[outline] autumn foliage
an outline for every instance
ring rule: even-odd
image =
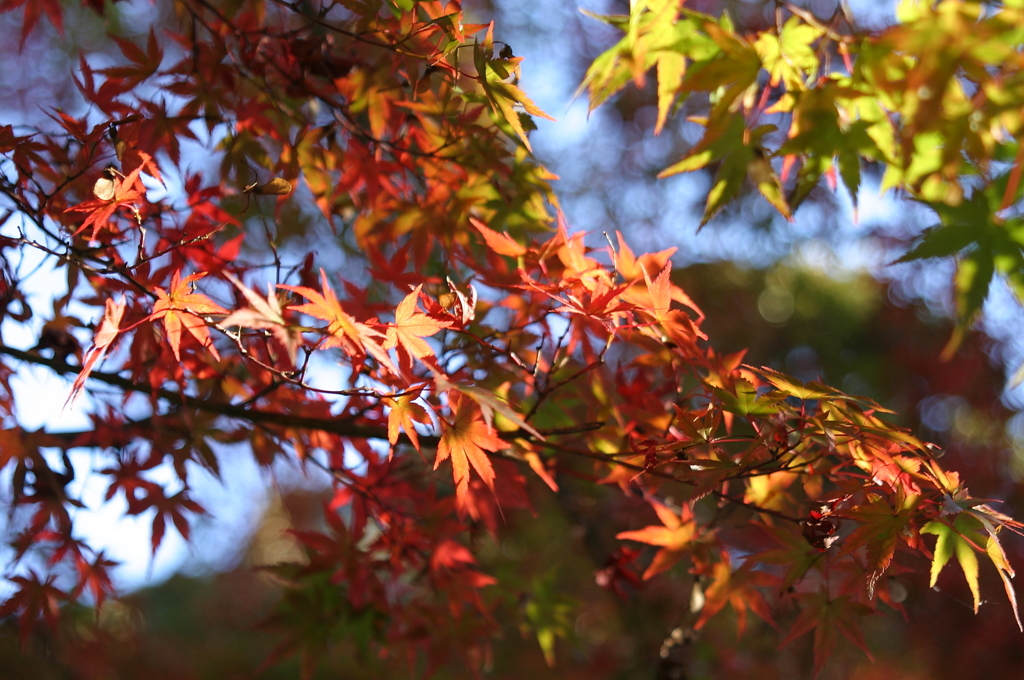
[[[528,134],[541,112],[519,84],[521,59],[495,37],[495,26],[466,23],[458,3],[407,0],[320,2],[174,0],[163,22],[134,34],[110,24],[113,53],[80,52],[73,78],[82,102],[75,112],[43,107],[35,127],[0,125],[4,323],[47,322],[37,346],[0,345],[0,461],[9,479],[15,556],[5,569],[12,588],[0,615],[16,617],[23,642],[60,626],[61,613],[75,600],[98,608],[110,596],[113,561],[77,538],[70,484],[77,474],[99,474],[129,514],[151,516],[153,552],[171,527],[187,539],[195,516],[210,512],[193,498],[188,481],[196,466],[222,476],[217,447],[243,443],[267,470],[282,458],[329,476],[333,487],[320,531],[295,530],[304,558],[266,567],[286,593],[269,621],[281,635],[268,664],[297,653],[309,675],[344,621],[360,621],[365,650],[404,659],[427,675],[459,656],[478,669],[497,627],[492,612],[503,584],[477,563],[478,536],[503,532],[504,517],[572,480],[610,487],[646,508],[644,518],[613,527],[622,545],[597,573],[598,584],[623,597],[672,570],[692,576],[697,630],[730,608],[741,634],[755,616],[778,630],[781,645],[811,634],[816,674],[842,637],[870,654],[860,630],[863,617],[903,610],[887,576],[930,561],[932,586],[951,560],[958,562],[977,611],[982,571],[998,574],[1016,614],[1012,566],[1001,539],[1022,527],[942,465],[938,449],[897,426],[884,405],[722,354],[702,329],[705,314],[673,277],[672,250],[636,255],[620,234],[601,241],[566,225],[550,184],[555,178],[531,154]],[[979,94],[1017,73],[1020,52],[996,43],[962,45],[965,72],[979,81],[976,95],[960,90],[953,73],[916,57],[915,22],[1009,22],[948,0],[884,34],[864,36],[795,11],[754,37],[735,32],[729,20],[653,0],[635,2],[627,17],[599,17],[623,31],[623,41],[595,61],[584,82],[594,108],[625,87],[656,76],[659,130],[685,96],[710,92],[703,139],[664,175],[717,166],[704,221],[716,215],[749,182],[787,218],[823,178],[857,193],[863,162],[887,165],[885,181],[934,204],[944,223],[918,246],[915,257],[951,254],[971,246],[970,207],[1017,200],[1020,168],[963,199],[963,163],[988,164],[1020,113]],[[10,379],[28,363],[74,378],[67,399],[87,404],[92,426],[84,431],[30,431],[19,426]],[[915,141],[953,123],[906,97],[925,90],[957,102],[977,124],[938,156]],[[977,247],[960,270],[962,335],[1003,259]],[[544,616],[542,598],[523,607],[524,623],[552,664],[565,616]],[[3,1],[0,10],[24,12],[21,43],[30,42],[42,15],[60,32],[66,3]],[[67,285],[48,311],[29,302],[28,252]],[[119,4],[81,3],[107,21]],[[73,465],[70,453],[91,451],[90,466]],[[174,483],[153,482],[158,466],[173,472]]]

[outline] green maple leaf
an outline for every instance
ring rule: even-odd
[[[970,198],[957,205],[950,205],[940,202],[925,203],[939,216],[939,224],[929,229],[915,247],[896,262],[903,262],[936,257],[961,256],[955,281],[959,321],[957,329],[946,350],[947,355],[956,349],[965,332],[981,309],[996,274],[1004,276],[1018,299],[1024,300],[1024,222],[1020,217],[1004,218],[1001,213],[1009,188],[1012,201],[1018,197],[1010,183],[1010,172],[999,177],[983,190],[976,190]]]
[[[819,67],[819,60],[813,43],[823,35],[824,31],[804,23],[796,16],[791,16],[777,35],[766,32],[761,34],[754,44],[765,70],[769,72],[771,84],[776,85],[784,81],[790,90],[801,88],[807,75],[816,73]]]
[[[858,120],[848,124],[840,123],[839,99],[860,97],[860,93],[831,80],[823,86],[799,94],[793,112],[793,125],[790,131],[791,137],[778,151],[779,155],[804,155],[804,162],[797,176],[797,182],[791,201],[794,207],[800,204],[817,185],[823,174],[832,170],[838,161],[839,174],[855,205],[861,179],[860,158],[881,159],[882,153],[868,132],[875,122]]]
[[[771,395],[758,395],[754,385],[744,380],[736,380],[735,393],[719,388],[714,389],[715,394],[722,402],[724,408],[728,411],[742,416],[753,415],[769,415],[778,413],[783,407],[782,403],[776,398]]]
[[[531,588],[522,607],[525,620],[520,626],[524,633],[530,630],[534,632],[543,653],[545,661],[549,667],[555,667],[555,642],[557,638],[568,638],[572,631],[572,614],[574,602],[565,595],[558,587],[556,570],[552,569],[542,576],[533,579]]]
[[[988,541],[980,521],[968,513],[961,512],[956,515],[952,525],[938,520],[931,521],[921,528],[921,533],[937,535],[930,575],[930,588],[935,586],[939,575],[952,556],[956,556],[972,594],[975,614],[980,604],[980,593],[978,579],[978,560],[975,552],[984,550],[981,546],[986,545]]]
[[[1019,628],[1024,632],[1024,626],[1021,622],[1015,592],[1010,581],[1014,574],[998,538],[998,533],[1003,527],[1020,534],[1021,524],[996,511],[982,501],[968,497],[966,490],[961,487],[945,497],[944,508],[956,515],[953,525],[939,521],[931,521],[921,529],[921,533],[930,533],[938,536],[931,571],[931,586],[935,584],[938,575],[954,553],[964,572],[974,599],[975,614],[980,603],[980,595],[978,589],[978,563],[975,551],[984,552],[996,568],[1004,584],[1005,590]]]
[[[659,178],[700,169],[716,161],[720,163],[716,172],[712,188],[708,194],[702,227],[731,200],[739,195],[744,181],[749,176],[762,194],[780,213],[789,218],[790,212],[783,195],[780,180],[772,169],[760,142],[764,136],[776,129],[774,125],[762,125],[748,131],[743,114],[737,113],[722,119],[709,121],[704,136],[685,158],[659,173]]]

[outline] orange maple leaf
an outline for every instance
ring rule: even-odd
[[[712,582],[705,592],[705,600],[698,620],[693,627],[699,630],[710,618],[723,609],[726,604],[731,604],[737,616],[737,634],[741,636],[745,629],[748,609],[752,611],[771,626],[776,627],[771,611],[761,592],[756,588],[777,585],[777,580],[766,572],[753,570],[751,562],[747,562],[733,572],[727,555],[723,555],[723,559],[712,566],[711,570]]]
[[[487,453],[509,448],[509,444],[498,437],[495,430],[484,422],[478,405],[472,400],[464,398],[462,394],[454,390],[449,393],[449,401],[453,416],[451,423],[441,418],[440,422],[442,434],[438,445],[434,468],[436,470],[443,461],[451,458],[457,499],[460,509],[464,508],[469,492],[470,466],[474,469],[489,488],[493,491],[495,474]]]
[[[470,217],[469,220],[473,227],[478,230],[489,248],[496,253],[500,255],[512,257],[519,257],[524,255],[528,252],[527,248],[517,242],[505,233],[492,230],[474,217]]]
[[[668,261],[663,269],[652,281],[646,269],[642,271],[651,299],[650,311],[658,322],[672,322],[670,310],[672,301],[676,301],[694,311],[698,317],[698,322],[704,319],[704,314],[689,297],[678,287],[671,283],[671,261]]]
[[[417,433],[414,426],[414,422],[419,422],[425,424],[430,424],[431,420],[425,409],[414,401],[419,395],[419,389],[414,393],[408,393],[392,398],[384,398],[384,404],[390,408],[388,416],[388,438],[392,448],[398,441],[400,430],[404,430],[407,436],[417,451],[421,451]]]
[[[532,446],[527,442],[522,442],[519,446],[523,449],[522,455],[534,473],[538,475],[552,491],[558,492],[559,488],[554,478],[539,455],[532,450]]]
[[[204,314],[228,314],[227,310],[219,306],[203,294],[192,292],[191,283],[204,277],[206,273],[195,273],[180,280],[180,270],[173,274],[170,294],[160,287],[155,288],[158,299],[149,318],[151,320],[163,319],[167,337],[176,358],[180,363],[180,344],[182,326],[219,360],[219,355],[212,342],[206,323],[199,315]]]
[[[434,356],[434,351],[422,338],[432,336],[442,329],[449,327],[452,322],[439,320],[417,311],[417,304],[422,285],[418,285],[399,305],[396,310],[395,324],[387,328],[386,338],[384,348],[389,349],[400,346],[418,359]]]
[[[687,551],[696,533],[697,526],[691,508],[683,503],[679,515],[658,501],[652,501],[651,504],[664,526],[650,525],[640,530],[621,532],[616,535],[618,539],[631,540],[658,546],[662,546],[643,575],[643,579],[647,580],[675,565]]]
[[[617,248],[614,252],[614,267],[626,281],[634,281],[640,279],[646,272],[663,270],[669,259],[678,249],[674,247],[655,253],[644,254],[638,257],[628,245],[620,232],[616,230],[617,240]]]
[[[321,268],[322,294],[306,286],[279,285],[279,287],[301,295],[311,302],[300,305],[293,305],[288,308],[330,323],[326,330],[327,336],[322,343],[324,348],[338,347],[347,354],[361,361],[367,354],[371,355],[382,365],[396,375],[400,374],[385,350],[378,341],[383,334],[358,321],[344,311],[335,293],[329,283],[325,272]]]

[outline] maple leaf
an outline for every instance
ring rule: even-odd
[[[970,498],[966,490],[960,483],[958,473],[941,471],[934,461],[929,461],[935,480],[945,491],[943,505],[943,516],[956,516],[951,526],[946,519],[932,520],[921,529],[921,533],[929,533],[937,536],[931,571],[931,582],[933,587],[940,572],[953,554],[957,557],[974,598],[974,608],[976,614],[980,599],[976,551],[985,553],[996,568],[1002,580],[1019,628],[1024,629],[1019,614],[1015,592],[1009,580],[1015,575],[1008,562],[998,537],[999,531],[1004,527],[1016,533],[1021,534],[1021,523],[993,509],[982,500]]]
[[[33,628],[40,617],[44,619],[52,630],[56,630],[60,614],[60,604],[67,600],[67,594],[53,584],[57,575],[48,575],[44,581],[31,569],[28,576],[12,576],[9,580],[17,586],[17,591],[0,605],[0,619],[18,613],[19,636],[22,647],[26,646]]]
[[[786,411],[786,404],[777,392],[760,395],[754,385],[743,379],[735,379],[732,391],[717,387],[713,388],[714,393],[722,402],[722,406],[727,412],[742,416],[756,415],[761,416],[766,416]]]
[[[451,321],[442,321],[431,317],[417,310],[417,303],[422,287],[421,283],[398,304],[395,315],[395,323],[387,328],[384,349],[400,347],[416,358],[421,359],[434,356],[434,350],[422,339],[432,336],[441,330],[450,326]]]
[[[550,296],[562,303],[559,307],[555,308],[554,312],[577,314],[590,319],[597,320],[610,329],[615,327],[614,319],[621,313],[629,310],[630,306],[619,301],[621,295],[628,287],[628,283],[613,288],[602,290],[596,286],[597,290],[590,290],[583,288],[582,293],[578,295],[571,292],[563,292],[564,297]]]
[[[268,284],[268,293],[265,299],[242,283],[232,274],[225,272],[224,276],[236,286],[250,304],[252,308],[245,308],[234,311],[219,323],[218,327],[223,329],[236,326],[245,328],[270,330],[274,338],[278,340],[286,350],[291,364],[295,366],[297,349],[302,337],[283,317],[283,312],[272,285]]]
[[[125,302],[123,298],[116,304],[111,298],[106,300],[104,317],[94,339],[93,347],[88,351],[82,364],[82,368],[75,380],[65,406],[74,403],[88,376],[96,365],[106,353],[120,331],[119,326],[125,310]]]
[[[649,253],[637,257],[625,240],[621,232],[616,230],[616,247],[613,251],[615,269],[627,280],[637,280],[650,271],[662,271],[669,262],[669,258],[679,249],[674,247],[655,253]]]
[[[138,216],[138,209],[135,203],[144,196],[145,188],[138,176],[151,160],[148,155],[139,153],[143,156],[144,163],[122,179],[116,175],[109,179],[104,178],[98,181],[94,191],[96,198],[68,208],[64,212],[84,212],[89,213],[84,221],[73,234],[77,236],[91,226],[93,227],[88,240],[94,241],[101,230],[120,207],[128,207]],[[109,180],[110,186],[101,183]]]
[[[539,455],[534,451],[532,446],[527,442],[520,442],[519,445],[522,450],[521,453],[523,457],[527,462],[532,471],[537,474],[552,491],[558,492],[559,488],[554,478]]]
[[[520,257],[524,255],[528,252],[526,248],[514,240],[507,234],[498,232],[491,229],[474,217],[470,217],[469,220],[472,225],[483,237],[487,245],[491,250],[500,255],[512,257]]]
[[[572,628],[573,603],[564,593],[557,582],[557,572],[553,569],[542,576],[533,578],[530,590],[524,597],[523,613],[526,619],[523,632],[528,627],[534,630],[546,662],[549,668],[555,667],[555,638],[568,638]]]
[[[745,631],[747,609],[751,610],[772,627],[777,627],[762,593],[754,586],[774,586],[778,581],[764,571],[756,571],[752,568],[753,562],[748,560],[736,571],[732,570],[727,554],[723,554],[722,560],[714,563],[711,573],[713,583],[704,591],[704,601],[699,619],[694,625],[695,630],[703,627],[710,618],[723,609],[726,604],[731,604],[737,616],[737,632],[741,635]]]
[[[491,391],[468,385],[451,383],[443,377],[438,375],[434,379],[438,391],[444,391],[455,390],[475,401],[481,412],[483,418],[488,427],[492,427],[495,413],[499,414],[521,429],[527,432],[540,441],[545,439],[541,433],[524,420],[522,416]]]
[[[773,510],[783,510],[788,499],[788,487],[800,477],[796,474],[786,470],[752,477],[747,481],[748,485],[744,493],[744,501],[753,506]]]
[[[642,576],[647,580],[675,565],[688,551],[696,534],[697,525],[689,504],[683,504],[678,515],[659,501],[652,500],[651,505],[664,526],[651,525],[639,530],[620,532],[616,537],[621,540],[631,540],[651,545],[662,546]]]
[[[1005,553],[996,536],[993,534],[989,536],[986,548],[986,552],[996,568],[1003,582],[1005,590],[1019,629],[1024,633],[1024,624],[1021,620],[1015,591],[1010,580],[1015,574],[1006,557]]]
[[[787,219],[792,220],[789,207],[783,194],[780,181],[771,166],[765,150],[759,142],[776,129],[773,125],[761,125],[752,129],[747,129],[744,117],[739,114],[734,114],[723,121],[711,121],[705,130],[705,135],[684,159],[659,173],[659,178],[703,168],[713,161],[720,161],[714,180],[714,185],[708,195],[705,213],[700,226],[706,225],[711,218],[721,210],[728,201],[738,196],[745,179],[750,178],[764,197]]]
[[[441,435],[434,466],[435,471],[443,461],[451,458],[457,499],[460,508],[464,508],[469,490],[470,468],[474,469],[493,493],[495,474],[487,453],[509,448],[509,444],[498,437],[494,429],[485,423],[477,404],[456,391],[450,391],[449,402],[453,417],[451,421],[440,419]]]
[[[120,562],[106,558],[104,551],[99,551],[91,562],[79,553],[76,555],[75,566],[78,573],[79,582],[71,594],[72,598],[78,597],[86,588],[91,592],[96,608],[101,607],[107,595],[115,590],[109,574],[111,568],[118,566]]]
[[[64,37],[63,18],[59,0],[3,0],[0,4],[0,13],[11,11],[22,5],[25,5],[22,28],[19,45],[19,51],[24,48],[25,40],[37,23],[42,11],[46,14],[52,24],[62,38]]]
[[[780,583],[780,590],[787,590],[802,579],[807,572],[824,558],[824,553],[812,547],[796,528],[787,524],[770,525],[764,524],[760,527],[782,547],[770,549],[750,556],[748,559],[756,562],[781,565],[785,570]]]
[[[685,346],[691,344],[693,338],[708,339],[697,325],[704,319],[704,314],[683,290],[671,283],[671,262],[667,260],[661,271],[652,281],[646,267],[635,259],[631,251],[622,249],[623,269],[638,270],[642,273],[647,290],[645,296],[639,286],[626,286],[627,291],[624,297],[634,303],[640,310],[653,317],[655,323],[662,327],[661,339]],[[670,308],[674,300],[693,311],[697,316],[696,320],[691,319],[687,313]]]
[[[425,409],[414,401],[419,395],[419,389],[414,393],[407,393],[391,398],[384,398],[384,403],[390,410],[388,414],[388,438],[392,448],[397,444],[401,430],[404,430],[407,436],[417,451],[421,452],[418,436],[413,423],[431,424],[431,420]],[[394,452],[388,452],[390,456]]]
[[[933,520],[924,525],[920,530],[922,534],[933,534],[937,537],[930,575],[930,588],[935,586],[939,575],[954,553],[972,594],[974,613],[977,614],[980,603],[979,574],[978,560],[975,551],[983,551],[988,539],[982,534],[982,525],[977,519],[966,513],[958,513],[952,524],[937,520]]]
[[[672,266],[671,261],[667,261],[664,267],[652,282],[647,270],[643,268],[643,275],[650,295],[651,303],[648,309],[659,323],[665,322],[672,323],[676,321],[670,316],[671,303],[674,300],[688,307],[696,313],[699,321],[704,319],[704,314],[685,293],[671,282],[671,274]]]
[[[817,677],[834,650],[837,641],[836,632],[839,632],[873,660],[864,640],[858,618],[871,614],[871,609],[865,605],[854,601],[847,595],[832,599],[826,591],[806,593],[795,596],[803,609],[787,635],[779,645],[784,646],[813,629],[815,633],[813,646],[814,668],[813,675]]]
[[[228,311],[219,306],[203,294],[192,292],[192,284],[206,275],[205,273],[194,273],[180,280],[180,270],[175,272],[172,278],[170,295],[160,287],[155,288],[158,299],[148,320],[163,319],[167,338],[177,361],[181,362],[180,353],[181,330],[183,326],[202,346],[207,348],[216,359],[220,358],[210,336],[206,323],[199,315],[204,314],[228,314]]]
[[[837,558],[849,553],[862,546],[866,546],[866,562],[865,569],[868,574],[868,596],[873,597],[876,582],[889,566],[900,538],[908,528],[911,514],[916,498],[908,497],[901,491],[896,493],[896,510],[880,494],[874,493],[867,495],[867,504],[854,507],[845,511],[842,516],[856,520],[862,523],[845,540],[843,547],[837,554]]]
[[[99,470],[99,474],[109,475],[113,477],[104,496],[105,500],[110,500],[119,490],[123,492],[129,505],[135,502],[141,492],[151,493],[157,489],[157,484],[142,477],[142,473],[152,469],[162,463],[162,456],[154,453],[145,458],[129,455],[121,458],[117,467],[106,468]]]
[[[131,90],[148,78],[156,73],[163,59],[163,51],[158,44],[154,30],[150,29],[145,52],[129,40],[113,37],[114,42],[119,46],[123,55],[131,62],[132,66],[116,66],[103,69],[99,71],[109,79],[118,81],[118,89],[125,91]]]
[[[474,62],[477,72],[477,79],[496,115],[500,115],[523,143],[528,151],[532,151],[520,114],[515,108],[516,104],[520,105],[528,114],[545,118],[552,121],[555,119],[543,111],[520,89],[516,85],[503,81],[510,75],[499,60],[487,59],[492,50],[492,41],[493,21],[483,42],[474,51]]]
[[[163,488],[155,485],[146,488],[146,496],[128,496],[128,515],[138,515],[150,509],[156,509],[152,525],[151,542],[152,553],[155,554],[161,543],[166,529],[166,519],[169,518],[183,538],[187,541],[190,536],[190,527],[185,511],[200,515],[207,514],[205,509],[197,502],[189,498],[187,490],[182,490],[168,497]]]
[[[326,272],[320,269],[323,294],[305,286],[280,285],[279,287],[301,295],[311,302],[300,305],[291,305],[291,309],[328,322],[327,335],[322,346],[326,348],[338,347],[347,354],[360,360],[369,354],[395,375],[400,375],[400,371],[394,365],[387,353],[378,340],[383,334],[356,320],[342,309],[341,305],[327,278]]]
[[[922,492],[915,480],[915,476],[919,476],[922,465],[921,458],[894,453],[902,449],[898,443],[888,442],[881,446],[866,446],[852,445],[856,460],[856,464],[863,469],[871,472],[873,481],[877,484],[886,486],[895,492],[901,489],[912,495],[918,495]]]

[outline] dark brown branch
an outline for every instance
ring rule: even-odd
[[[94,371],[89,374],[89,379],[104,383],[128,392],[153,395],[176,407],[188,408],[263,425],[271,425],[319,431],[350,438],[388,440],[387,427],[360,425],[340,417],[332,419],[317,418],[288,413],[261,410],[242,405],[211,401],[193,397],[165,388],[153,388],[113,373]],[[45,366],[62,375],[78,374],[81,368],[57,359],[44,357],[34,352],[0,345],[0,354],[4,354],[29,363]],[[541,435],[552,436],[593,431],[603,426],[603,421],[541,431]],[[46,437],[55,437],[67,445],[88,432],[67,432],[63,433],[48,433]],[[519,429],[509,432],[498,432],[505,440],[534,438],[527,430]],[[433,449],[441,441],[438,436],[419,436],[420,445]],[[411,443],[403,434],[402,443]]]
[[[228,403],[210,401],[193,397],[164,388],[153,388],[147,385],[136,383],[129,379],[112,373],[93,371],[89,376],[90,380],[98,381],[126,391],[156,396],[174,406],[185,408],[193,408],[201,411],[261,424],[316,430],[343,436],[365,439],[387,439],[386,427],[360,425],[338,419],[315,418],[294,414],[260,410]],[[27,362],[47,367],[61,375],[78,374],[81,368],[57,359],[47,358],[36,353],[0,345],[0,353]]]
[[[590,459],[605,463],[611,463],[641,473],[694,487],[695,481],[685,479],[654,469],[620,460],[613,459],[607,454],[584,451],[560,445],[550,441],[545,441],[541,445],[556,451]],[[711,494],[722,500],[749,508],[756,512],[772,516],[795,523],[800,523],[802,519],[771,509],[762,507],[734,497],[717,490],[710,490]]]

